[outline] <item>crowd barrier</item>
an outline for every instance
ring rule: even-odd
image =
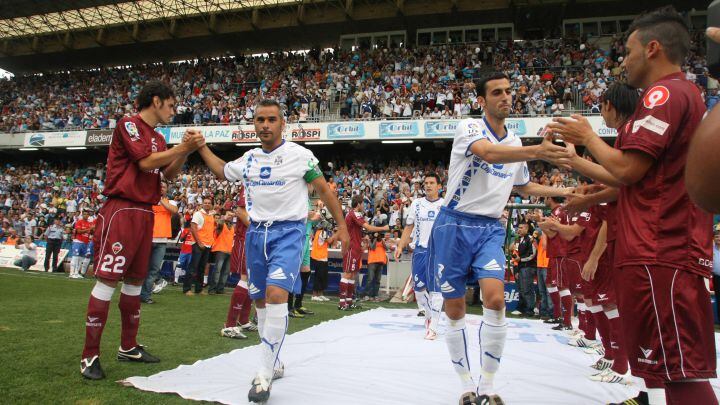
[[[286,137],[297,142],[332,141],[415,140],[452,139],[460,119],[409,119],[403,120],[354,121],[311,123],[291,123],[286,126]],[[112,130],[90,130],[86,131],[30,132],[23,134],[22,145],[17,144],[19,134],[0,134],[0,147],[28,147],[59,148],[89,146],[108,146],[112,139]],[[213,125],[211,126],[186,126],[158,127],[156,131],[164,136],[168,144],[179,144],[184,133],[189,128],[199,128],[209,143],[227,143],[242,144],[259,142],[253,125]],[[506,119],[506,126],[516,134],[524,138],[537,138],[552,117],[526,117]],[[596,133],[603,137],[616,137],[616,131],[606,126],[600,115],[586,116]]]

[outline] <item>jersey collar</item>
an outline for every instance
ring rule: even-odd
[[[266,154],[270,154],[284,145],[286,141],[283,139],[280,144],[273,149],[269,151],[265,151],[261,146],[261,150]]]
[[[490,125],[486,118],[487,117],[483,117],[483,120],[487,129],[489,130],[492,135],[498,142],[502,142],[503,140],[507,139],[510,134],[505,125],[503,126],[506,133],[505,137],[501,139],[499,138]]]

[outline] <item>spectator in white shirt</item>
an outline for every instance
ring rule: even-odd
[[[14,261],[14,265],[21,268],[23,271],[27,271],[30,267],[36,263],[37,259],[37,246],[33,242],[33,238],[30,236],[26,236],[22,243],[18,243],[17,248],[21,250],[20,258]]]

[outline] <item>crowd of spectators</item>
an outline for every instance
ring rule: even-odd
[[[51,163],[47,161],[39,161],[33,164],[21,165],[7,164],[0,169],[0,242],[30,236],[40,241],[45,238],[45,231],[58,218],[66,231],[65,238],[71,238],[71,227],[81,216],[82,211],[88,211],[92,215],[96,214],[103,202],[102,190],[105,171],[102,164],[79,165],[75,163]],[[361,193],[365,201],[365,216],[375,225],[390,225],[392,238],[399,237],[408,214],[408,208],[413,199],[423,196],[422,183],[424,173],[437,172],[445,185],[448,167],[442,162],[421,162],[408,160],[403,162],[394,161],[381,163],[357,162],[329,162],[326,173],[331,188],[335,190],[345,209],[349,209],[350,198]],[[168,187],[168,197],[176,202],[180,216],[187,222],[205,198],[210,197],[214,205],[213,210],[221,214],[232,209],[240,188],[240,184],[217,180],[205,166],[191,164]],[[565,172],[554,168],[550,170],[541,164],[532,166],[531,174],[534,182],[561,187],[571,187],[576,185],[576,179]],[[509,202],[521,202],[517,196],[513,196]],[[536,203],[537,199],[533,198],[522,202]]]
[[[133,101],[142,85],[152,78],[169,82],[176,89],[178,98],[175,124],[245,123],[252,121],[254,105],[259,98],[272,97],[287,105],[288,120],[339,119],[410,117],[441,118],[481,114],[473,79],[493,69],[507,72],[512,78],[514,100],[513,113],[523,115],[555,115],[570,111],[599,112],[599,97],[607,86],[622,75],[620,65],[624,52],[622,40],[618,36],[600,46],[576,40],[505,41],[490,43],[428,46],[411,49],[402,47],[344,50],[332,49],[303,52],[281,52],[252,56],[222,57],[182,62],[65,72],[12,78],[0,81],[0,101],[2,108],[0,131],[95,129],[113,128],[118,119],[134,112]],[[695,41],[695,47],[685,67],[686,75],[708,93],[709,104],[717,102],[717,81],[707,78],[701,41]]]

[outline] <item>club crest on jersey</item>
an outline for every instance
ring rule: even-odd
[[[278,166],[283,164],[283,160],[282,156],[277,156],[274,161],[274,165]]]
[[[271,174],[271,167],[266,167],[268,166],[264,167],[261,167],[259,177],[262,179],[266,179],[270,178]]]
[[[115,242],[112,246],[112,250],[115,255],[119,254],[122,250],[123,249],[123,245],[119,242]]]
[[[669,90],[665,86],[660,85],[652,87],[650,90],[649,89],[643,98],[643,104],[645,108],[650,109],[663,105],[669,100],[670,94]]]
[[[129,136],[132,141],[136,141],[140,139],[140,135],[136,125],[132,121],[128,121],[124,123],[125,128]]]

